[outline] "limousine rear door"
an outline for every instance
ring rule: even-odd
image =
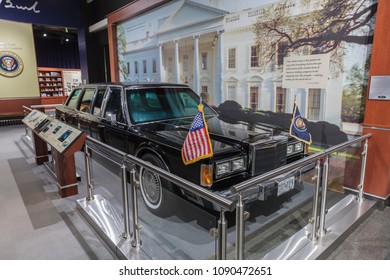
[[[98,87],[98,88],[93,99],[93,101],[91,109],[90,120],[91,118],[89,125],[90,125],[89,129],[91,137],[92,137],[101,141],[104,142],[104,139],[102,129],[102,108],[104,99],[106,92],[108,96],[109,89],[106,87]]]
[[[93,98],[97,89],[96,87],[86,87],[83,91],[81,97],[80,95],[80,99],[78,107],[77,123],[78,129],[79,129],[85,132],[89,135],[91,135],[91,116],[90,111],[91,113],[91,107]]]

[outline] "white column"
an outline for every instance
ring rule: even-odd
[[[162,56],[162,44],[159,44],[158,47],[159,47],[158,54],[158,64],[159,78],[160,82],[164,82],[165,80],[163,69]]]
[[[175,40],[174,42],[175,46],[175,71],[176,83],[180,83],[180,79],[179,66],[179,40]]]
[[[193,89],[195,92],[196,93],[200,95],[199,88],[199,35],[195,35],[194,38],[194,62],[193,85]]]
[[[216,86],[216,91],[214,94],[214,103],[215,105],[219,105],[222,101],[223,93],[223,82],[222,78],[223,64],[223,34],[224,30],[219,30],[217,33],[218,38],[217,39],[217,65],[216,69],[217,73],[216,78],[216,82],[217,88]]]

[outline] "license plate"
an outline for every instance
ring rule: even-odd
[[[287,178],[283,180],[278,183],[277,196],[281,196],[280,195],[285,193],[293,189],[294,189],[295,184],[295,180],[294,176]]]

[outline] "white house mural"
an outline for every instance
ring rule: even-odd
[[[267,0],[234,1],[202,0],[195,1],[179,0],[170,2],[149,12],[124,22],[117,27],[120,80],[132,82],[154,81],[186,83],[210,104],[219,109],[228,108],[229,112],[240,111],[236,119],[248,118],[273,121],[281,119],[280,125],[285,127],[291,118],[295,98],[302,114],[312,126],[327,124],[338,127],[346,134],[359,134],[359,124],[363,119],[367,76],[377,4],[375,0],[289,0],[285,1]],[[285,87],[286,75],[282,77],[286,59],[312,56],[324,61],[328,60],[328,69],[321,68],[320,75],[325,76],[325,82],[321,86]],[[289,72],[297,68],[290,65]],[[324,140],[318,135],[317,142]]]

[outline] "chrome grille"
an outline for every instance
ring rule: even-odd
[[[287,141],[283,141],[270,145],[252,146],[252,174],[253,176],[261,174],[277,168],[286,164],[287,154]]]

